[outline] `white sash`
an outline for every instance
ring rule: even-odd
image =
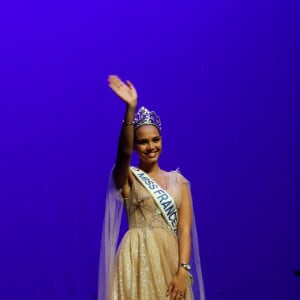
[[[176,205],[174,199],[169,195],[167,191],[163,189],[152,179],[143,171],[135,167],[129,167],[135,176],[139,181],[151,194],[167,223],[170,227],[175,235],[177,236],[177,232],[178,214]]]

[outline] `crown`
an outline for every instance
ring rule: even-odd
[[[141,126],[146,125],[152,125],[156,126],[161,132],[161,123],[160,118],[154,111],[150,111],[146,108],[143,106],[139,108],[139,109],[135,115],[134,120],[134,129],[136,129]]]

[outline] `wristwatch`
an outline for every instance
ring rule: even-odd
[[[191,269],[191,267],[189,263],[181,263],[180,266],[184,268],[188,271],[192,270]]]

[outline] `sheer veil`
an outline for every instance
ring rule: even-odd
[[[103,300],[108,299],[109,295],[110,295],[112,278],[117,247],[118,238],[119,234],[122,216],[123,206],[123,200],[120,193],[116,188],[114,182],[113,177],[111,172],[109,179],[106,196],[105,207],[105,212],[102,231],[100,250],[99,264],[98,285],[98,300]]]
[[[202,273],[201,262],[200,258],[199,243],[197,230],[196,223],[196,217],[194,213],[192,193],[191,192],[190,182],[180,173],[178,169],[172,173],[176,174],[175,186],[173,188],[174,182],[175,181],[171,179],[172,182],[169,182],[170,187],[177,190],[175,192],[181,195],[183,185],[186,185],[189,196],[191,202],[193,213],[193,217],[191,235],[191,253],[190,258],[191,272],[193,276],[193,282],[192,287],[194,299],[198,300],[205,300],[205,291]]]

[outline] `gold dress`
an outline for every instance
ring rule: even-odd
[[[167,299],[166,294],[168,286],[178,269],[178,242],[177,238],[169,227],[149,192],[134,178],[131,195],[125,201],[129,225],[129,229],[123,238],[118,249],[112,279],[111,294],[109,298],[115,300],[154,300]],[[178,209],[180,205],[180,186],[185,180],[183,176],[176,172],[168,172],[166,175],[166,189],[173,198]],[[193,299],[191,289],[189,286],[185,299]]]

